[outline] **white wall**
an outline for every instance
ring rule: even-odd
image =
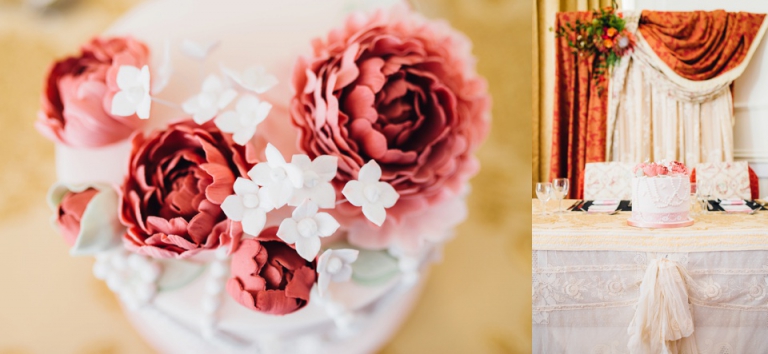
[[[744,73],[734,84],[734,111],[735,115],[734,140],[734,152],[736,160],[747,160],[760,178],[760,196],[768,196],[768,57],[766,43],[768,39],[764,37],[760,45]],[[759,13],[768,13],[768,1],[754,0],[623,0],[623,8],[627,10],[643,10],[682,11],[723,9],[729,11],[743,11]]]

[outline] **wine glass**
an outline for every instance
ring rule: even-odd
[[[709,211],[709,201],[712,187],[710,182],[702,181],[697,182],[697,193],[699,202],[701,206],[701,214],[705,213]]]
[[[547,215],[546,208],[546,202],[550,200],[552,196],[552,184],[547,182],[539,182],[536,186],[536,192],[537,196],[540,201],[541,205],[542,213],[541,215]]]
[[[695,183],[691,183],[690,186],[690,194],[691,214],[694,215],[698,214],[698,210],[699,204],[697,199],[698,197],[698,191],[697,184]]]
[[[555,196],[558,200],[558,204],[557,213],[561,213],[565,211],[562,210],[562,201],[568,193],[569,189],[569,180],[566,178],[555,178],[552,183],[552,188]]]

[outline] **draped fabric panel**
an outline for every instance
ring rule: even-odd
[[[532,192],[536,182],[549,181],[552,141],[552,120],[554,107],[555,81],[555,52],[557,40],[550,29],[554,27],[557,13],[561,12],[580,11],[602,8],[611,5],[611,0],[538,0],[533,2],[534,11],[533,16],[534,25],[533,42],[533,62],[534,66],[533,75],[533,98],[532,167]],[[618,1],[619,7],[622,1]]]
[[[643,11],[638,29],[649,45],[662,61],[676,73],[687,79],[697,81],[709,80],[740,65],[746,57],[762,23],[765,15],[741,12],[733,13],[718,10],[710,12],[701,11],[689,12],[673,12]]]
[[[605,162],[607,102],[608,89],[598,90],[592,75],[595,64],[592,56],[580,56],[573,53],[565,38],[560,38],[556,40],[555,57],[555,76],[554,119],[552,125],[552,143],[550,173],[549,178],[567,177],[571,182],[572,187],[569,192],[570,198],[580,198],[583,192],[584,169],[587,162]],[[568,12],[557,14],[554,27],[558,28],[566,23],[573,23],[577,20],[590,21],[592,16],[590,12]]]
[[[632,12],[625,13],[628,30],[636,31],[637,43],[636,50],[615,69],[611,78],[606,153],[610,161],[633,162],[652,160],[678,160],[692,166],[702,162],[733,161],[733,106],[730,84],[743,72],[765,31],[764,14],[709,12],[662,12],[644,11],[641,17]]]

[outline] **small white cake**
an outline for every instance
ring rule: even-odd
[[[661,165],[652,164],[651,170],[658,168],[667,172],[659,173],[651,172],[652,176],[647,175],[643,170],[642,165],[635,169],[636,176],[632,180],[632,215],[628,223],[633,226],[655,228],[676,227],[689,226],[693,220],[689,217],[690,205],[690,193],[691,187],[689,176],[685,173],[670,173],[672,169]]]

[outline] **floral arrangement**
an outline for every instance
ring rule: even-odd
[[[566,38],[569,47],[573,49],[574,54],[581,56],[593,56],[596,64],[592,76],[599,79],[608,70],[618,64],[621,58],[633,50],[635,43],[634,35],[625,28],[625,21],[621,13],[616,12],[617,2],[613,1],[612,6],[592,11],[592,21],[582,21],[577,19],[574,24],[566,23],[557,29],[556,38]]]
[[[650,163],[639,163],[632,169],[636,177],[653,177],[690,175],[690,171],[688,169],[683,163],[676,161],[670,161],[672,162]]]
[[[314,288],[323,297],[331,284],[365,277],[354,268],[370,252],[380,251],[400,259],[400,268],[421,251],[425,246],[444,242],[448,230],[462,220],[466,212],[462,199],[468,181],[479,169],[473,154],[488,132],[490,102],[484,80],[477,75],[466,39],[443,24],[428,21],[402,8],[369,15],[355,14],[342,27],[313,42],[313,56],[298,58],[291,82],[295,93],[291,102],[271,102],[263,95],[278,84],[278,79],[258,65],[240,72],[218,62],[221,71],[205,74],[198,93],[177,104],[159,96],[174,76],[167,49],[159,66],[152,68],[148,46],[130,37],[97,38],[83,46],[79,54],[55,62],[48,73],[36,128],[55,143],[78,149],[96,149],[129,140],[128,173],[117,187],[103,181],[79,184],[57,183],[48,194],[55,221],[72,254],[96,256],[94,272],[131,307],[143,307],[160,291],[178,287],[200,274],[200,261],[213,259],[210,272],[226,279],[226,293],[247,309],[280,316],[300,310],[308,303]],[[184,40],[180,48],[187,58],[204,63],[217,45]],[[291,130],[274,130],[268,126],[275,103],[290,108]],[[154,119],[158,103],[175,112],[179,118],[169,123]],[[276,142],[294,138],[297,152],[287,157]]]

